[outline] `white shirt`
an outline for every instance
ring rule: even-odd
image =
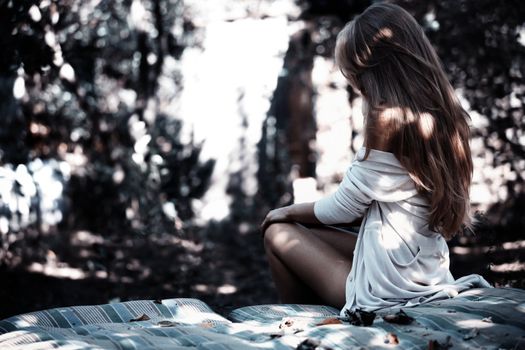
[[[353,256],[352,268],[346,282],[346,304],[341,312],[342,317],[346,309],[353,311],[358,308],[369,311],[391,306],[410,306],[441,298],[453,297],[463,290],[474,287],[490,287],[489,283],[480,276],[473,274],[455,280],[449,270],[449,252],[447,244],[442,235],[429,229],[428,225],[429,201],[417,192],[414,181],[410,177],[407,171],[392,153],[371,149],[368,159],[360,161],[364,156],[366,149],[361,147],[336,192],[316,202],[314,206],[314,212],[319,221],[325,224],[348,223],[363,217]]]

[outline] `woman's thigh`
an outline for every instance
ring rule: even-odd
[[[295,274],[308,286],[312,289],[327,303],[336,307],[342,307],[345,302],[345,290],[346,280],[352,265],[351,255],[343,254],[313,232],[307,227],[293,223],[276,223],[269,226],[265,234],[265,246],[275,255]]]
[[[342,254],[351,258],[353,257],[353,254],[357,240],[357,233],[349,232],[344,230],[329,226],[319,225],[308,225],[298,224],[304,226],[326,243],[330,245],[335,249]]]

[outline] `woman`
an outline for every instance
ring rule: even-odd
[[[365,133],[364,147],[359,151],[335,193],[314,203],[296,204],[270,211],[261,226],[270,267],[282,302],[291,303],[320,302],[352,311],[358,308],[370,311],[396,305],[410,305],[455,295],[466,288],[490,286],[481,276],[471,275],[455,280],[449,270],[449,254],[446,241],[470,224],[469,211],[469,190],[473,168],[469,145],[468,115],[458,101],[436,54],[421,28],[410,14],[397,5],[381,3],[373,5],[346,25],[338,35],[335,53],[337,64],[350,85],[362,95],[364,101]],[[358,236],[333,224],[359,225]]]

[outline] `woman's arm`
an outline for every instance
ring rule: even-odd
[[[266,230],[272,223],[283,222],[297,222],[301,223],[322,224],[316,217],[314,213],[314,202],[309,203],[304,203],[294,204],[284,207],[279,208],[272,210],[267,214],[260,227],[261,231],[263,235]]]
[[[318,220],[314,213],[314,207],[315,201],[310,203],[304,203],[294,204],[284,207],[272,210],[267,214],[260,227],[262,233],[264,233],[270,224],[280,222],[295,222],[307,224],[322,224],[322,222]],[[345,225],[360,225],[362,218],[360,218],[350,223],[344,224]]]

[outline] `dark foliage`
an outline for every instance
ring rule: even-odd
[[[269,286],[269,270],[260,267],[254,274],[253,265],[264,266],[264,257],[258,235],[241,237],[239,225],[248,220],[253,209],[239,182],[242,174],[232,174],[228,192],[238,200],[232,202],[232,219],[221,223],[212,222],[205,228],[190,227],[193,214],[191,202],[207,191],[214,160],[200,161],[201,144],[182,140],[182,124],[165,105],[178,96],[183,84],[177,62],[186,45],[197,45],[193,24],[185,15],[181,0],[141,1],[103,1],[95,3],[74,0],[61,2],[41,0],[15,2],[0,0],[0,36],[5,54],[1,56],[0,100],[0,178],[2,193],[0,197],[0,277],[2,281],[0,318],[19,313],[58,305],[104,303],[111,299],[197,297],[222,309],[231,307],[234,296],[237,303],[249,297],[269,302],[276,295]],[[74,276],[47,276],[41,266],[56,268],[66,266],[82,275],[78,281]],[[227,292],[217,292],[224,284]]]
[[[103,1],[94,5],[81,1],[64,1],[27,0],[27,1],[0,1],[0,38],[3,50],[0,60],[1,123],[0,128],[0,161],[4,166],[29,170],[31,162],[53,159],[59,162],[54,172],[63,173],[64,202],[56,203],[65,219],[60,230],[86,229],[107,234],[126,232],[147,233],[178,232],[183,221],[193,217],[191,200],[202,196],[207,189],[214,161],[200,162],[200,144],[181,142],[181,123],[172,115],[167,115],[161,105],[176,97],[181,87],[180,72],[164,62],[178,60],[185,46],[192,40],[192,27],[184,16],[182,2],[177,0],[131,2],[127,1]],[[37,230],[50,230],[40,219],[14,225],[8,202],[3,198],[3,211],[10,223],[10,233],[33,224]],[[31,211],[39,211],[39,195],[50,190],[37,185],[36,199],[29,198]],[[159,80],[163,75],[174,83],[170,91],[158,94]]]

